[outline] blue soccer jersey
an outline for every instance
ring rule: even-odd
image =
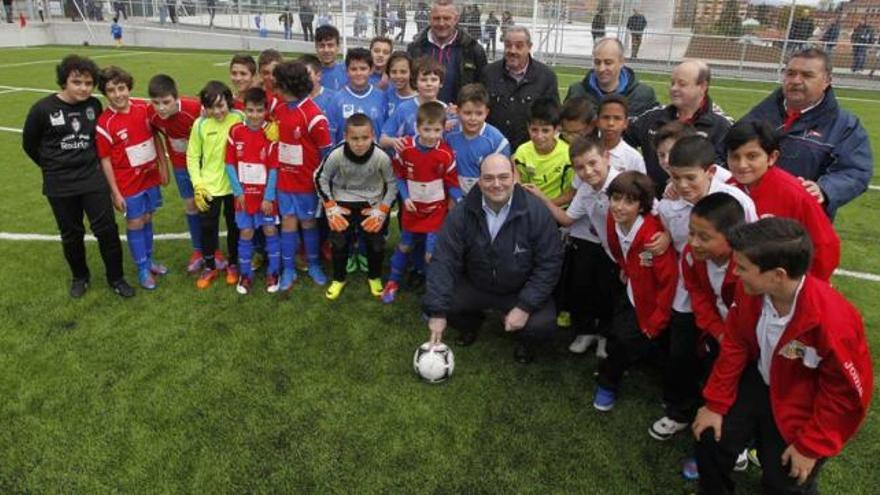
[[[335,91],[341,90],[348,82],[347,70],[344,64],[340,62],[336,62],[332,67],[322,67],[320,83],[323,87]]]
[[[444,139],[454,151],[456,158],[456,164],[460,186],[463,193],[467,194],[479,177],[481,161],[490,154],[499,153],[509,157],[511,153],[510,145],[506,137],[495,127],[485,122],[478,135],[468,138],[463,132],[460,125],[445,135]]]
[[[368,116],[372,122],[375,135],[378,138],[385,120],[386,109],[385,96],[383,92],[372,86],[368,86],[367,90],[361,93],[356,93],[350,86],[346,85],[343,89],[336,94],[336,100],[338,111],[336,116],[338,132],[337,137],[337,142],[341,141],[343,137],[345,119],[356,113],[362,113]]]
[[[396,87],[392,86],[386,90],[386,120],[390,119],[397,107],[401,105],[404,102],[417,98],[417,93],[413,92],[411,95],[404,97],[400,96]]]
[[[336,100],[338,92],[331,90],[322,87],[320,92],[315,96],[312,99],[324,114],[329,124],[331,137],[334,141],[334,146],[337,142],[337,133],[340,135],[344,133],[344,129],[338,129],[338,123],[343,120],[338,116],[339,112],[339,108]]]

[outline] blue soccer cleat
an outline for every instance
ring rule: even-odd
[[[327,283],[327,278],[319,264],[311,264],[308,268],[308,273],[309,277],[313,280],[316,285],[322,286]]]
[[[283,271],[279,287],[279,291],[284,292],[289,291],[292,287],[297,278],[295,270],[287,270]]]

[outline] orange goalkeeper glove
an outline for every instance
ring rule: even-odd
[[[340,206],[335,201],[329,200],[324,203],[325,212],[327,216],[328,224],[331,229],[336,232],[340,232],[344,231],[348,228],[349,222],[344,216],[350,214],[350,210]]]
[[[363,209],[361,213],[365,218],[360,224],[367,233],[376,233],[380,231],[384,224],[390,210],[389,206],[380,203],[378,206]]]

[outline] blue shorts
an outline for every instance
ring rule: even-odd
[[[181,199],[190,199],[194,197],[194,191],[192,183],[187,170],[185,169],[178,169],[174,168],[174,176]]]
[[[125,203],[126,207],[125,216],[128,219],[137,219],[147,214],[152,213],[162,205],[162,199],[159,185],[150,188],[132,196],[125,198]]]
[[[236,224],[240,230],[254,229],[265,226],[275,227],[277,217],[274,215],[266,215],[259,211],[252,215],[249,214],[243,211],[236,211],[235,216]]]
[[[318,209],[318,196],[314,193],[289,193],[278,191],[277,197],[279,213],[282,217],[287,216],[294,216],[303,221],[315,219]]]
[[[425,245],[425,254],[432,254],[437,238],[437,233],[415,233],[410,231],[402,230],[400,233],[400,244],[411,247],[415,246],[416,242],[419,237],[423,237]]]

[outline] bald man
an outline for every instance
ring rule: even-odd
[[[448,323],[459,331],[458,345],[467,346],[474,342],[487,310],[494,309],[504,314],[504,330],[515,335],[517,343],[513,358],[524,365],[532,361],[536,344],[551,339],[556,327],[556,313],[552,295],[560,275],[562,263],[562,246],[556,223],[543,203],[516,184],[513,163],[505,155],[493,154],[482,161],[478,184],[448,216],[438,238],[428,270],[427,291],[423,300],[423,312],[428,316],[432,342],[440,343]]]
[[[615,38],[603,38],[595,46],[593,53],[593,69],[587,72],[585,78],[570,85],[565,99],[580,96],[587,97],[596,108],[601,100],[608,95],[619,95],[625,97],[629,105],[629,115],[638,116],[649,110],[660,106],[653,89],[649,86],[639,82],[634,71],[625,65],[624,48],[621,42]]]
[[[708,93],[711,78],[710,69],[705,62],[698,60],[686,60],[677,65],[672,72],[669,93],[671,104],[656,108],[636,117],[630,124],[624,137],[633,147],[640,147],[645,160],[648,175],[653,179],[658,188],[658,195],[663,192],[669,176],[660,166],[652,138],[656,131],[668,123],[677,120],[691,125],[702,135],[706,136],[714,145],[717,157],[717,163],[726,163],[726,155],[722,141],[734,121],[712,103]]]

